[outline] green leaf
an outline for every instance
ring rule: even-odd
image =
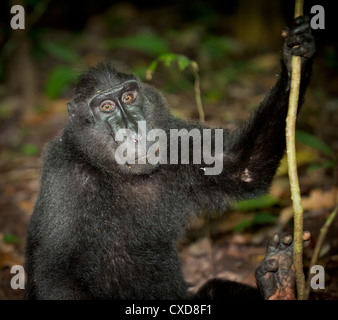
[[[166,67],[170,67],[173,62],[177,62],[178,67],[180,71],[182,71],[190,65],[192,65],[194,62],[187,57],[183,55],[172,53],[165,53],[151,63],[148,67],[146,71],[146,79],[149,80],[152,78],[152,74],[155,70],[157,67],[159,62],[162,62]]]
[[[253,225],[258,225],[265,224],[274,223],[276,222],[278,218],[276,216],[269,212],[260,212],[255,215],[252,221]]]
[[[147,72],[147,67],[143,64],[139,65],[134,66],[131,70],[133,74],[134,74],[141,79],[143,79]]]
[[[298,141],[312,147],[313,148],[321,151],[325,153],[333,158],[335,158],[335,156],[333,150],[326,144],[321,140],[314,136],[308,133],[298,130],[296,130],[295,136]]]
[[[278,217],[269,212],[259,212],[251,219],[246,219],[241,221],[234,227],[233,231],[236,232],[242,232],[254,226],[260,225],[264,225],[274,223],[278,220]]]
[[[186,56],[180,55],[177,57],[177,61],[178,65],[180,71],[182,71],[190,65],[191,65],[192,61],[188,58]]]
[[[155,70],[157,68],[158,62],[157,60],[154,60],[148,67],[146,70],[146,78],[147,80],[151,80],[152,78],[152,74]]]
[[[72,69],[66,66],[62,65],[58,65],[52,69],[48,76],[45,87],[45,93],[50,99],[54,99],[58,97],[63,91],[63,90],[77,79],[78,75],[78,73]]]
[[[270,207],[278,203],[278,199],[273,198],[269,195],[265,195],[259,198],[246,200],[245,200],[238,202],[236,206],[235,205],[236,210],[243,211],[250,211],[265,208]]]
[[[37,145],[33,144],[26,144],[22,147],[22,151],[25,155],[30,156],[34,156],[38,154],[39,152],[39,147]]]
[[[173,53],[166,53],[168,54],[164,54],[159,57],[158,60],[162,62],[166,67],[170,67],[172,62],[173,62],[177,59],[177,55]]]
[[[178,66],[180,71],[182,71],[187,67],[192,64],[193,61],[187,57],[183,55],[179,54],[172,53],[168,53],[161,55],[157,60],[163,62],[166,67],[170,67],[170,66],[173,62],[177,62]]]
[[[132,49],[137,50],[144,52],[153,56],[158,56],[165,53],[169,51],[168,45],[163,39],[163,38],[153,34],[137,34],[137,35],[126,37],[120,38],[110,39],[105,42],[105,46],[107,49],[124,48]]]
[[[234,228],[233,231],[238,233],[242,232],[247,229],[251,227],[252,225],[252,220],[242,220],[244,221],[240,221]]]
[[[66,62],[74,63],[78,63],[81,59],[79,55],[75,52],[68,48],[67,46],[56,43],[49,41],[47,41],[42,43],[42,47],[51,55]]]
[[[307,171],[309,173],[311,173],[317,170],[322,169],[331,168],[332,170],[335,166],[335,161],[329,160],[325,160],[327,161],[321,161],[323,162],[313,164],[308,166]]]
[[[18,237],[12,234],[5,233],[4,235],[3,233],[3,239],[2,237],[3,242],[13,244],[17,244],[21,242],[21,239]]]
[[[154,60],[149,66],[147,69],[148,70],[152,71],[152,72],[156,70],[154,69],[156,69],[158,64],[157,60]]]

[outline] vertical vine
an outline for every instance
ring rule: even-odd
[[[294,261],[296,277],[296,282],[298,297],[299,301],[304,299],[305,282],[305,278],[303,270],[303,208],[301,202],[299,183],[297,170],[295,140],[295,131],[299,94],[299,90],[301,78],[301,57],[297,56],[292,56],[292,64],[291,87],[290,92],[288,114],[286,122],[287,159],[288,163],[288,170],[294,214]],[[303,15],[303,0],[295,0],[295,19],[299,16]]]

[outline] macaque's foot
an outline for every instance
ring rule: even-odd
[[[296,299],[295,288],[295,273],[293,261],[293,243],[291,234],[282,237],[277,234],[275,234],[270,241],[267,248],[265,259],[256,271],[256,278],[258,286],[264,299],[269,300],[291,300]],[[304,244],[305,245],[309,242],[310,236],[310,232],[304,232],[303,236]]]

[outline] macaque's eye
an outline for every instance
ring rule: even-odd
[[[108,112],[113,112],[115,109],[115,103],[113,101],[109,100],[107,100],[103,101],[100,105],[100,110],[103,112],[110,113]]]
[[[125,92],[122,97],[122,101],[127,104],[129,104],[135,101],[137,95],[136,91],[132,91],[130,92]]]

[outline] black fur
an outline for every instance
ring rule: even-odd
[[[116,163],[113,156],[114,143],[108,129],[102,125],[95,124],[87,102],[95,94],[131,80],[137,80],[146,99],[142,108],[148,122],[155,128],[160,128],[168,132],[172,128],[202,129],[207,127],[197,123],[180,120],[171,115],[161,94],[151,86],[140,83],[134,75],[119,73],[105,63],[92,68],[79,79],[73,100],[69,105],[69,120],[60,136],[50,143],[45,152],[40,191],[29,227],[26,247],[27,299],[179,299],[187,297],[187,285],[184,281],[175,243],[185,232],[187,217],[202,212],[223,212],[233,200],[252,198],[267,192],[285,148],[285,123],[289,93],[289,70],[286,66],[291,58],[290,47],[283,51],[285,63],[276,84],[246,125],[235,131],[224,130],[224,160],[222,174],[213,176],[206,176],[200,165],[161,165],[142,171],[142,168],[129,171]],[[303,58],[302,97],[309,78],[310,58]]]

